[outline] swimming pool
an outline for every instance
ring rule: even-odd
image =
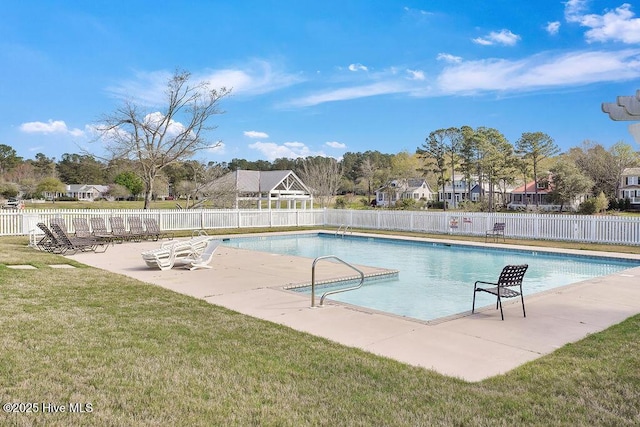
[[[473,294],[473,285],[476,280],[495,281],[503,267],[508,264],[530,264],[523,283],[524,296],[596,277],[610,274],[640,265],[640,261],[598,257],[554,254],[532,250],[501,249],[410,240],[354,236],[337,237],[333,234],[323,233],[278,236],[242,237],[225,240],[223,245],[244,249],[314,258],[326,255],[334,255],[349,263],[399,270],[397,278],[389,280],[367,280],[361,289],[332,295],[329,299],[407,317],[427,321],[470,311]],[[494,297],[481,293],[477,295],[476,307],[496,304]],[[319,294],[337,287],[323,286],[315,290]],[[338,284],[337,288],[344,288],[345,284]],[[311,293],[309,288],[299,291]]]

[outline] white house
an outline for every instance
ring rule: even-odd
[[[380,188],[375,191],[376,197],[376,206],[394,206],[398,200],[410,199],[419,200],[433,200],[435,195],[429,186],[425,179],[419,178],[403,180],[393,180],[386,186]]]
[[[629,199],[631,203],[631,207],[636,209],[640,208],[640,168],[626,168],[621,175],[621,180],[618,192],[618,199]]]
[[[69,184],[71,185],[66,185],[66,190],[65,195],[68,197],[73,197],[78,199],[82,201],[93,201],[99,198],[106,198],[109,190],[109,186],[103,185],[74,184]]]
[[[444,189],[439,186],[438,193],[438,201],[445,201],[449,207],[456,207],[460,202],[468,199],[469,186],[467,181],[463,176],[451,183],[451,182],[445,184]],[[470,186],[472,189],[477,186],[478,181],[475,177],[471,177]],[[472,201],[477,201],[479,197],[479,192],[472,192]]]
[[[93,201],[99,198],[107,198],[108,196],[109,186],[103,185],[75,184],[66,184],[64,193],[58,193],[44,192],[43,195],[46,199],[54,199],[61,196],[72,197],[82,201]]]

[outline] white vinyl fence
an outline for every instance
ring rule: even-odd
[[[0,212],[0,235],[27,235],[33,233],[38,222],[49,223],[50,218],[59,217],[64,218],[69,230],[73,231],[72,218],[77,217],[90,218],[96,216],[103,217],[108,226],[108,217],[119,216],[126,220],[128,216],[154,217],[163,230],[171,231],[207,229],[310,226],[350,227],[364,229],[410,231],[441,234],[453,234],[483,236],[497,222],[504,222],[506,226],[505,236],[515,238],[634,245],[640,245],[640,217],[587,216],[575,215],[517,213],[472,213],[382,210],[350,210],[328,209],[300,210],[218,210],[201,209],[197,210],[28,210]]]

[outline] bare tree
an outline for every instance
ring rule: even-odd
[[[359,181],[366,184],[367,192],[367,200],[368,204],[371,204],[372,186],[374,179],[376,168],[375,166],[369,158],[365,158],[362,162],[359,169],[359,174],[360,176]]]
[[[309,157],[305,159],[302,165],[301,178],[307,187],[309,187],[315,199],[319,200],[322,207],[326,207],[330,200],[336,193],[341,181],[342,173],[342,168],[339,162],[332,158],[317,156],[319,157]]]
[[[108,152],[115,158],[126,158],[134,160],[140,166],[145,187],[144,209],[148,208],[152,197],[155,178],[167,165],[190,158],[198,151],[217,146],[206,141],[207,132],[213,130],[217,127],[209,124],[210,117],[223,112],[218,109],[218,105],[223,98],[230,94],[230,90],[223,87],[218,90],[209,88],[208,82],[200,82],[190,86],[191,73],[177,70],[167,84],[166,94],[167,104],[162,111],[149,112],[129,100],[104,119],[98,130]]]
[[[229,195],[234,193],[233,188],[221,184],[214,186],[210,185],[227,173],[226,169],[220,165],[215,163],[206,164],[195,161],[191,162],[187,162],[193,171],[193,181],[186,181],[190,187],[190,193],[187,193],[187,200],[185,208],[193,208],[200,207],[206,202],[214,202],[214,199],[220,198],[223,199],[229,199]],[[194,198],[191,206],[189,206],[189,194]]]

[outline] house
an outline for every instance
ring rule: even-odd
[[[471,190],[471,200],[474,202],[478,202],[484,196],[488,203],[492,203],[496,207],[502,207],[506,206],[511,202],[512,192],[516,186],[502,182],[492,186],[483,181],[482,185],[478,183],[473,186]]]
[[[463,176],[459,179],[455,179],[453,182],[449,182],[445,184],[444,188],[440,187],[438,191],[438,201],[446,202],[448,207],[457,207],[460,202],[468,200],[469,186],[467,181]],[[479,200],[480,194],[477,177],[471,177],[470,182],[470,187],[476,191],[472,191],[472,196],[471,200],[475,202]]]
[[[47,192],[43,193],[44,198],[48,200],[52,200],[62,196],[70,197],[82,201],[93,201],[99,198],[108,198],[109,186],[103,185],[75,184],[66,184],[64,192],[59,192],[55,193]]]
[[[553,190],[552,176],[547,180],[531,181],[525,185],[515,188],[511,193],[511,202],[507,205],[508,209],[521,210],[532,209],[536,208],[547,211],[560,211],[561,205],[553,203],[550,194]],[[565,209],[574,211],[578,209],[580,203],[584,201],[586,195],[576,195],[571,202],[562,206]]]
[[[310,190],[294,172],[290,170],[262,171],[241,170],[236,170],[220,177],[201,190],[206,197],[222,200],[227,198],[236,210],[242,205],[252,205],[261,210],[264,204],[269,210],[273,207],[280,208],[295,209],[299,207],[303,209],[313,208],[313,196]]]
[[[70,197],[76,198],[81,201],[93,201],[99,198],[107,198],[109,190],[109,186],[103,185],[74,184],[73,184],[69,184],[71,185],[66,185],[66,189],[65,196]]]
[[[629,199],[631,203],[631,208],[636,209],[640,209],[640,168],[627,168],[622,171],[620,185],[618,191],[618,199]]]
[[[375,191],[376,199],[376,206],[394,206],[398,200],[411,199],[418,201],[419,200],[433,200],[435,196],[434,192],[430,188],[425,179],[419,178],[414,179],[400,180],[391,180],[387,186],[381,187]]]

